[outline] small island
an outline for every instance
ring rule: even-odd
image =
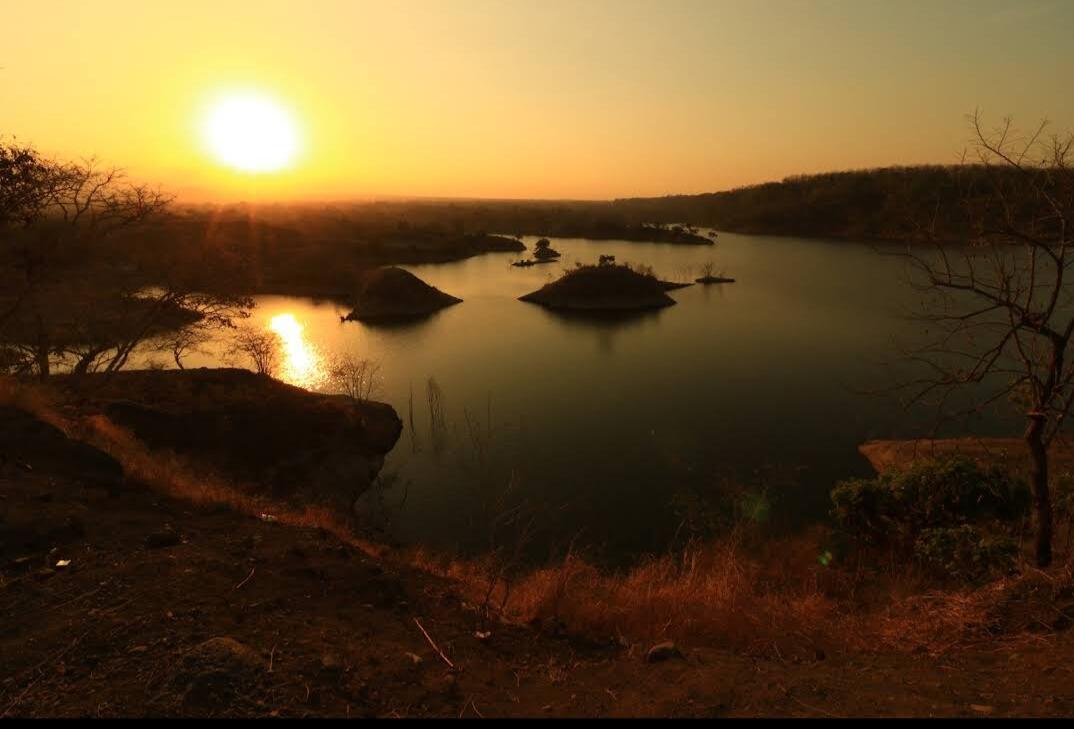
[[[449,295],[427,284],[412,273],[397,267],[386,267],[367,272],[361,279],[358,292],[354,299],[354,309],[345,319],[360,321],[371,321],[416,318],[427,316],[447,307],[462,302],[459,298]]]
[[[717,271],[713,263],[709,262],[701,266],[700,272],[701,276],[695,279],[696,283],[705,285],[734,283],[736,279],[725,276],[723,270]]]
[[[630,311],[662,308],[676,304],[675,300],[667,295],[667,291],[691,285],[661,281],[648,270],[606,263],[602,265],[581,265],[567,272],[557,280],[532,293],[522,296],[519,300],[541,305],[551,309],[591,311]]]
[[[560,257],[560,253],[551,247],[550,241],[546,238],[541,238],[535,245],[533,256],[538,261],[550,261]]]

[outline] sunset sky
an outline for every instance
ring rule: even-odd
[[[1068,88],[1074,67],[1074,1],[916,0],[781,1],[739,0],[465,0],[366,2],[359,0],[153,0],[2,0],[5,29],[0,47],[0,132],[59,156],[96,155],[190,199],[344,199],[383,195],[557,198],[601,198],[719,190],[797,173],[881,165],[955,161],[968,136],[965,115],[976,108],[995,121],[1008,114],[1029,125],[1046,116],[1062,130],[1074,126],[1074,97]],[[283,170],[254,173],[232,170],[207,138],[206,120],[220,103],[245,94],[271,100],[291,121],[298,135]]]

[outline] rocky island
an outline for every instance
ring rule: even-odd
[[[581,266],[566,272],[562,277],[534,292],[520,297],[521,301],[535,303],[552,309],[590,311],[627,311],[663,308],[677,303],[666,292],[689,285],[660,281],[652,273],[637,270],[626,265],[605,264]]]
[[[396,267],[371,270],[361,278],[357,293],[354,298],[354,308],[346,319],[360,321],[369,321],[418,318],[430,315],[441,309],[462,302],[459,298],[447,294],[424,282],[412,273]]]

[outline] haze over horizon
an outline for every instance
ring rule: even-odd
[[[805,173],[879,166],[955,162],[969,135],[964,115],[978,108],[990,122],[1009,115],[1025,127],[1050,118],[1058,130],[1071,127],[1074,99],[1052,86],[1074,63],[1069,43],[1074,3],[1040,0],[925,3],[850,1],[760,3],[701,0],[653,3],[636,0],[435,3],[322,1],[301,9],[292,2],[81,2],[67,0],[46,4],[12,3],[5,14],[9,32],[0,53],[0,132],[59,157],[96,156],[192,201],[290,201],[398,197],[601,199],[715,191]],[[248,121],[265,119],[261,100],[281,115],[281,131],[245,157],[234,145],[249,136]],[[220,115],[221,107],[252,94],[256,100]]]

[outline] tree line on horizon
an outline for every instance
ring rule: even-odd
[[[712,193],[615,200],[609,205],[627,219],[665,222],[679,221],[729,232],[870,241],[902,241],[920,238],[938,238],[951,242],[964,241],[976,221],[978,210],[967,206],[968,200],[986,200],[997,186],[1011,186],[1022,173],[1006,166],[977,164],[898,166],[791,176],[783,180]],[[1033,207],[1033,199],[1010,199],[1010,203],[1023,210]],[[1073,173],[1065,170],[1058,174],[1069,176]]]

